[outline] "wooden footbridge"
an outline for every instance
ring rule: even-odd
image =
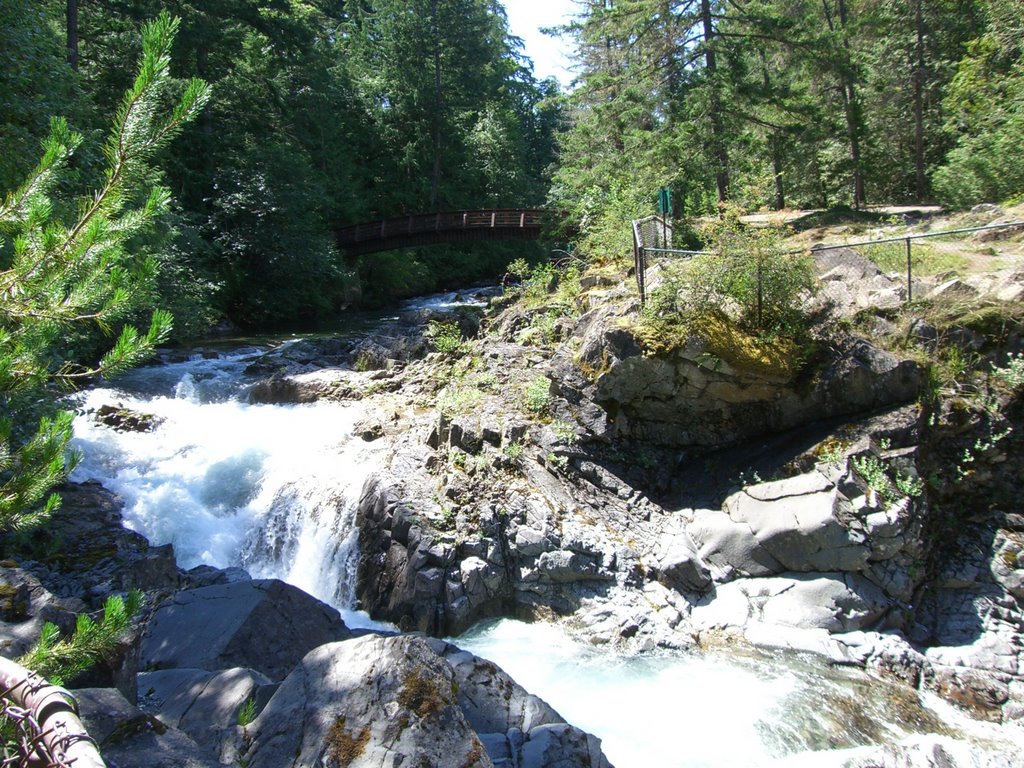
[[[484,209],[480,210],[463,210],[397,217],[345,227],[335,231],[337,243],[348,255],[353,256],[396,249],[444,243],[508,240],[535,240],[540,237],[542,220],[551,214],[541,209]]]

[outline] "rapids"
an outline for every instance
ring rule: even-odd
[[[125,524],[158,545],[172,543],[180,566],[242,567],[258,578],[273,577],[288,581],[320,599],[345,610],[347,623],[364,623],[347,610],[352,601],[356,549],[355,508],[360,490],[378,449],[353,436],[353,424],[363,414],[357,404],[255,405],[245,402],[247,380],[243,370],[254,349],[211,359],[202,358],[133,371],[110,387],[91,389],[79,398],[73,445],[83,456],[71,479],[96,480],[123,497]],[[94,409],[109,403],[154,416],[160,423],[152,432],[118,432],[89,418]]]

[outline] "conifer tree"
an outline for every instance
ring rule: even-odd
[[[0,533],[14,532],[41,524],[56,508],[59,499],[49,491],[68,474],[72,462],[66,454],[71,432],[71,415],[53,408],[54,393],[99,375],[113,375],[143,361],[168,334],[172,319],[166,311],[153,311],[149,329],[142,333],[126,323],[133,314],[148,307],[155,270],[154,260],[133,254],[132,238],[141,234],[168,208],[169,194],[158,182],[150,161],[203,107],[209,96],[209,87],[197,78],[180,86],[169,75],[170,51],[179,23],[164,12],[142,29],[142,53],[137,76],[123,98],[102,151],[107,165],[100,188],[71,206],[58,193],[66,178],[69,158],[83,140],[62,118],[54,118],[39,164],[24,183],[0,203]],[[67,341],[84,331],[118,336],[99,360],[78,354]]]

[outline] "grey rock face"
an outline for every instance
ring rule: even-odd
[[[728,444],[745,438],[786,429],[821,418],[855,413],[906,402],[916,397],[921,381],[921,370],[911,359],[901,360],[861,339],[848,339],[816,377],[811,388],[799,388],[787,379],[762,373],[747,373],[709,354],[702,344],[694,342],[663,357],[629,357],[613,364],[597,378],[593,399],[605,407],[615,435],[667,446],[711,446]]]
[[[494,764],[457,705],[453,670],[420,639],[369,636],[351,641],[325,645],[311,652],[284,682],[251,726],[252,742],[244,757],[251,768],[276,768],[283,765],[302,766],[327,765],[398,767],[408,755],[431,765],[464,765],[468,768],[488,768]]]
[[[191,667],[212,670],[241,666],[251,668],[277,680],[285,677],[309,650],[321,644],[348,637],[350,633],[336,611],[294,587],[278,580],[255,580],[222,584],[179,592],[156,609],[143,638],[140,667],[149,670]]]
[[[220,764],[213,754],[197,745],[189,736],[174,728],[170,728],[155,718],[131,704],[117,690],[92,688],[75,690],[82,720],[91,737],[96,740],[107,764],[121,768],[214,768]]]
[[[186,734],[209,753],[223,755],[232,747],[224,739],[232,739],[241,708],[250,698],[255,704],[263,691],[274,688],[269,678],[254,670],[237,668],[215,672],[193,669],[175,669],[144,673],[139,676],[140,697],[147,711],[155,713],[163,723]]]

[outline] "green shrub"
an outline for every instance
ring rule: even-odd
[[[474,387],[454,384],[448,387],[443,391],[438,401],[438,407],[441,412],[451,416],[467,414],[480,405],[483,400],[483,393]]]
[[[506,442],[503,448],[503,453],[511,462],[518,462],[523,455],[524,447],[522,443],[517,441]]]
[[[527,410],[532,413],[538,415],[543,415],[547,413],[550,407],[552,400],[550,389],[550,381],[546,376],[540,375],[533,379],[527,386],[524,393],[524,404]]]
[[[695,257],[686,276],[688,289],[699,310],[707,309],[709,305],[734,304],[738,313],[738,323],[743,329],[794,334],[802,329],[804,322],[802,307],[806,297],[815,290],[816,282],[813,261],[808,255],[787,253],[783,247],[783,232],[775,228],[749,228],[740,223],[738,210],[728,208],[722,217],[703,230],[707,248],[718,255]]]
[[[60,636],[60,631],[56,625],[48,622],[43,625],[38,643],[26,654],[18,659],[18,663],[36,672],[56,685],[63,685],[89,669],[106,656],[110,654],[129,627],[132,620],[141,608],[143,597],[141,591],[133,590],[124,598],[115,595],[107,598],[104,604],[103,618],[96,622],[86,614],[78,614],[74,634],[64,640]]]
[[[466,349],[464,338],[458,325],[452,322],[430,321],[424,335],[434,350],[444,355],[453,356],[460,354]]]

